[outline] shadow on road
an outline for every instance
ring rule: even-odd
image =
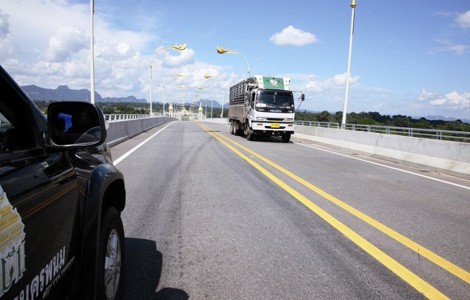
[[[124,283],[123,298],[127,300],[162,300],[169,299],[184,300],[189,299],[189,295],[185,292],[181,290],[172,288],[164,288],[158,292],[156,292],[161,277],[162,267],[162,253],[157,250],[155,241],[142,239],[130,238],[126,238],[125,242],[126,244],[126,266],[124,278]]]
[[[181,290],[172,288],[164,288],[158,292],[153,299],[156,300],[185,300],[189,299],[189,295],[185,292]]]
[[[257,143],[284,143],[281,138],[282,137],[276,136],[255,136],[253,140],[249,142],[254,143],[252,142]],[[287,142],[290,143],[292,143],[292,141]],[[244,137],[246,136],[241,136]]]

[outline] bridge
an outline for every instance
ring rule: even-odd
[[[357,132],[299,125],[291,143],[286,144],[275,138],[265,138],[250,142],[240,136],[231,135],[225,120],[181,122],[169,117],[158,117],[150,121],[136,120],[109,122],[109,138],[116,137],[115,128],[126,128],[124,136],[111,139],[114,162],[125,175],[128,201],[123,217],[126,234],[127,269],[125,296],[129,299],[175,298],[214,299],[397,299],[444,298],[467,299],[470,294],[470,262],[468,252],[470,248],[470,180],[458,172],[467,172],[469,144],[429,139],[427,146],[437,149],[439,142],[451,145],[437,158],[443,165],[425,167],[423,161],[430,153],[415,153],[426,149],[415,142],[409,152],[401,139],[389,141],[370,132]],[[445,152],[461,146],[460,153],[445,156]],[[401,137],[413,141],[418,138]],[[418,158],[423,160],[407,163]]]

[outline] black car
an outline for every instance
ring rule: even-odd
[[[125,206],[125,185],[122,173],[113,165],[109,149],[105,143],[106,133],[104,118],[99,108],[86,102],[55,102],[48,106],[47,119],[0,65],[0,284],[0,299],[119,299],[122,289],[125,249],[123,224],[120,215]]]

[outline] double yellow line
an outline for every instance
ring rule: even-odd
[[[256,157],[288,176],[307,187],[316,193],[347,211],[353,215],[401,243],[442,268],[470,284],[470,273],[448,261],[375,220],[329,194],[285,169],[223,135],[200,123],[195,123],[261,172],[303,204],[343,234],[409,284],[430,299],[449,299],[446,296],[389,256],[348,227],[306,198],[268,171],[226,142],[223,139]]]

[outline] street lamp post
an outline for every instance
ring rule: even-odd
[[[345,97],[343,113],[342,119],[342,123],[341,125],[342,129],[345,129],[346,125],[347,106],[349,90],[350,77],[351,59],[352,49],[352,45],[354,29],[355,7],[356,7],[355,0],[352,0],[351,6],[352,10],[351,25],[350,36],[349,51],[348,62],[347,73],[346,86]]]
[[[152,57],[150,61],[150,113],[149,111],[151,117],[152,114],[152,61],[154,57],[159,51],[167,49],[172,49],[182,51],[186,49],[186,44],[179,44],[181,45],[173,46],[168,46],[162,47],[156,50]]]
[[[206,110],[205,108],[205,115],[207,119],[207,98],[205,101]],[[200,91],[206,89],[203,87],[198,87],[198,88]],[[204,78],[208,78],[210,77],[206,77]]]
[[[165,116],[165,85],[163,85],[163,105],[162,103],[163,109],[163,116]]]
[[[196,97],[195,100],[195,101],[199,101],[200,107],[201,111],[202,109],[201,113],[200,111],[201,115],[200,119],[202,119],[202,113],[203,109],[202,108],[202,101],[197,98],[197,97],[201,96],[198,94],[193,95]]]
[[[222,103],[222,104],[221,118],[223,118],[224,103],[225,92],[225,88],[223,88]]]
[[[90,24],[91,28],[90,43],[90,59],[91,57],[90,64],[90,87],[91,91],[90,98],[90,102],[95,105],[95,87],[94,56],[94,0],[90,0],[91,2],[91,9],[90,13],[91,17]]]
[[[166,114],[165,108],[166,104],[166,92],[167,88],[171,88],[175,88],[175,86],[162,85],[161,87],[163,88],[163,104],[162,102],[163,110],[163,116],[167,115]],[[186,87],[184,86],[178,86],[177,88],[183,89]],[[157,85],[153,87],[159,87],[161,86]],[[170,90],[170,96],[171,94],[171,89]],[[170,101],[169,102],[170,104]]]
[[[236,54],[242,56],[245,60],[247,64],[248,70],[248,79],[250,76],[250,67],[248,62],[245,56],[241,53],[236,51],[223,49],[223,48],[216,46],[217,50],[217,53],[222,54],[227,53],[231,53]]]
[[[209,78],[213,78],[214,76],[209,75],[205,74],[204,77],[204,78],[209,79]],[[213,107],[213,101],[214,101],[212,98],[211,116],[211,120],[212,119]],[[206,119],[207,117],[207,98],[206,100]],[[205,89],[200,87],[199,86],[200,91],[202,89]]]

